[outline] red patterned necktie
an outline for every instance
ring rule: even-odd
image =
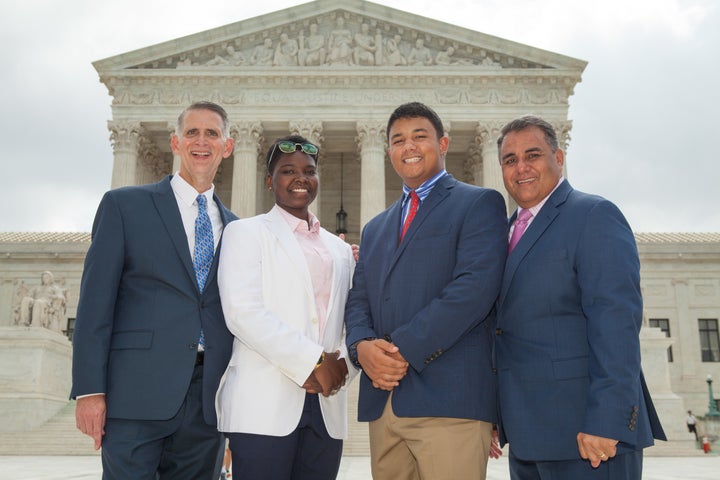
[[[419,198],[414,189],[410,193],[411,202],[409,210],[404,223],[400,237],[401,242],[405,234],[413,220],[416,214],[419,207]]]
[[[529,219],[533,216],[529,209],[523,209],[519,213],[514,225],[514,229],[509,242],[509,248],[508,253],[512,251],[516,246],[527,227]]]

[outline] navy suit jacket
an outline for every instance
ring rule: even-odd
[[[205,355],[203,377],[203,411],[207,424],[216,424],[214,402],[216,390],[230,358],[233,338],[224,321],[216,280],[219,243],[204,293],[198,289],[187,239],[169,176],[155,184],[121,188],[107,192],[100,203],[92,229],[92,242],[85,261],[74,333],[73,374],[72,396],[106,392],[107,417],[142,420],[164,420],[174,416],[185,398],[196,361],[198,336],[202,326],[205,338]],[[237,218],[215,197],[224,224]]]
[[[605,199],[573,190],[566,180],[551,195],[508,257],[497,309],[496,349],[499,389],[501,443],[509,442],[517,458],[532,461],[580,459],[575,435],[581,432],[619,440],[618,453],[641,449],[653,444],[653,438],[665,439],[641,372],[639,334],[642,317],[639,258],[632,230],[617,207]]]
[[[492,336],[494,329],[493,306],[498,294],[507,247],[507,225],[503,198],[498,192],[461,183],[449,175],[439,181],[420,207],[402,242],[398,245],[401,214],[401,199],[369,222],[363,230],[361,248],[346,309],[347,345],[369,337],[390,338],[410,365],[407,374],[393,391],[392,401],[395,415],[407,417],[429,416],[477,419],[494,422],[496,414],[495,376],[491,363]],[[361,422],[380,418],[390,392],[374,388],[367,375],[361,377],[358,418]]]

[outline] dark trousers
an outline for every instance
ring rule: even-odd
[[[202,409],[202,365],[196,367],[185,399],[177,414],[171,419],[162,421],[146,420],[107,419],[102,447],[103,480],[218,480],[224,449],[224,438],[214,426],[209,425],[204,421]]]
[[[619,454],[605,462],[601,462],[598,468],[593,468],[588,460],[548,461],[527,461],[521,460],[514,456],[511,446],[510,448],[509,461],[511,480],[640,480],[642,476],[642,461],[643,455],[642,451],[637,451]]]
[[[330,437],[325,427],[317,394],[307,394],[301,418],[296,429],[287,436],[280,437],[242,433],[227,433],[232,454],[232,473],[234,479],[271,480],[334,480],[338,474],[342,452],[342,441]]]

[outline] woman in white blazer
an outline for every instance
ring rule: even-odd
[[[347,393],[343,386],[358,372],[347,358],[344,339],[343,313],[355,263],[349,244],[323,229],[308,207],[316,196],[319,184],[317,173],[317,147],[302,137],[293,135],[276,140],[268,151],[266,185],[275,195],[275,206],[266,214],[229,223],[224,230],[218,275],[221,300],[227,326],[235,336],[231,361],[221,383],[216,400],[219,430],[227,433],[232,453],[233,472],[237,478],[268,479],[333,479],[337,477],[342,450],[342,440],[347,434]]]

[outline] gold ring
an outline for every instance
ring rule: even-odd
[[[601,459],[606,457],[605,453],[601,453],[599,456]]]

